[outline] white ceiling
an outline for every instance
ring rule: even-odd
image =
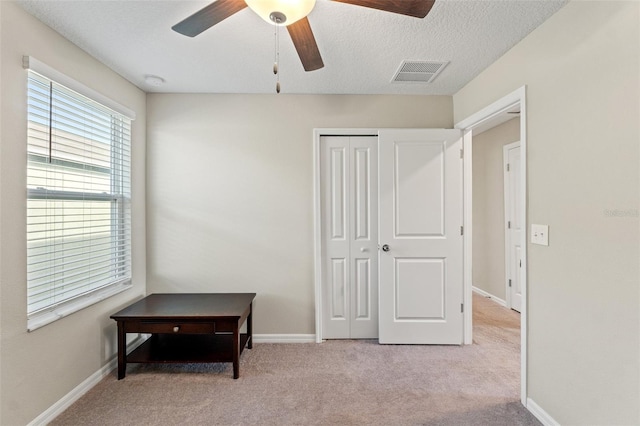
[[[319,0],[308,17],[326,67],[312,72],[304,71],[285,28],[280,31],[280,79],[283,93],[314,94],[411,94],[452,95],[563,6],[566,0],[457,0],[438,0],[424,20],[326,0]],[[274,56],[274,28],[247,8],[194,38],[185,37],[171,30],[171,26],[207,5],[212,1],[102,0],[17,0],[23,8],[146,92],[275,93],[275,77],[272,72]],[[432,83],[390,83],[403,60],[430,61],[450,61],[448,65]],[[158,75],[167,81],[161,87],[154,87],[145,82],[144,75]]]

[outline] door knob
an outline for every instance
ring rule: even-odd
[[[382,249],[384,252],[388,252],[390,249],[390,248],[388,244],[384,244],[382,247]]]
[[[364,247],[362,247],[361,246],[360,251],[364,253],[365,252],[368,250]]]

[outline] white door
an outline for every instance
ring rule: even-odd
[[[377,171],[378,165],[376,137],[322,136],[320,140],[321,162],[321,187],[322,282],[322,338],[376,338],[378,334],[378,255],[377,251],[378,223]]]
[[[462,184],[461,133],[457,130],[416,130],[386,129],[379,132],[380,245],[379,318],[379,342],[391,344],[463,344],[463,289]]]
[[[516,142],[503,147],[504,166],[504,189],[505,211],[505,257],[507,288],[507,306],[520,312],[522,297],[521,278],[522,252],[521,241],[522,235],[521,212],[522,205],[521,190],[520,142]]]

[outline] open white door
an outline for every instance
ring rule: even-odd
[[[521,232],[522,234],[521,213],[522,200],[521,195],[521,173],[520,142],[515,142],[503,147],[504,169],[504,190],[505,212],[505,253],[507,288],[507,306],[519,312],[521,311],[522,299],[521,271],[522,261]]]
[[[385,129],[379,131],[379,239],[381,248],[379,266],[379,342],[385,344],[463,344],[463,290],[462,185],[461,132],[457,130],[415,129]]]

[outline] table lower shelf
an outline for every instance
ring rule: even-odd
[[[233,362],[233,334],[154,334],[145,342],[125,357],[127,363],[200,363]],[[242,353],[249,339],[248,334],[240,334],[240,353]]]

